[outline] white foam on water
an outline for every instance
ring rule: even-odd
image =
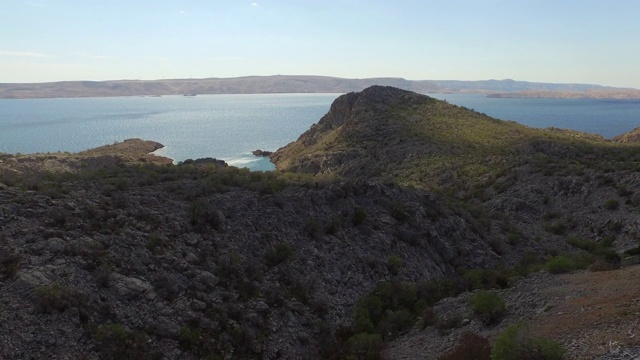
[[[247,166],[246,165],[254,163],[258,161],[259,161],[259,159],[241,158],[233,158],[229,159],[225,159],[225,163],[226,162],[230,165],[238,167],[243,165]]]

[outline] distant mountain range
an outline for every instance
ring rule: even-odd
[[[640,90],[587,84],[562,84],[530,82],[510,80],[459,81],[455,80],[410,80],[386,77],[376,78],[354,79],[320,76],[273,75],[275,76],[253,76],[230,78],[149,80],[83,81],[71,81],[40,83],[0,83],[0,98],[10,99],[28,98],[143,96],[218,94],[298,93],[344,93],[358,91],[373,85],[391,86],[420,93],[480,93],[496,97],[606,98],[640,98]]]

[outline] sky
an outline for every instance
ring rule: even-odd
[[[235,77],[254,75],[320,75],[350,78],[397,77],[413,80],[464,80],[511,79],[527,81],[561,83],[585,83],[640,88],[640,0],[273,0],[165,0],[0,0],[0,83],[42,82],[72,80],[164,79],[179,78]]]

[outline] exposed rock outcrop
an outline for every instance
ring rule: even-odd
[[[251,152],[255,156],[260,156],[267,157],[271,155],[272,153],[271,151],[267,151],[258,149]]]
[[[616,136],[612,138],[612,141],[623,143],[639,143],[640,141],[640,128],[636,128],[626,133]]]

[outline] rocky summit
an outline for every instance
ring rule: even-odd
[[[389,87],[376,86],[338,97],[327,114],[296,141],[269,155],[279,170],[272,172],[250,172],[214,159],[187,160],[179,164],[148,154],[162,145],[134,139],[77,154],[0,155],[0,357],[8,359],[357,359],[460,358],[459,341],[485,346],[476,354],[499,354],[510,332],[569,359],[629,353],[638,344],[632,328],[635,287],[626,290],[618,302],[569,302],[571,296],[588,298],[600,288],[573,284],[576,294],[553,292],[576,276],[611,274],[589,283],[609,284],[608,280],[636,272],[619,272],[624,265],[632,269],[638,254],[640,149],[636,143],[607,140],[594,135],[559,129],[533,129],[511,122],[506,122],[422,95]],[[574,323],[564,332],[550,330],[549,316],[601,310],[610,306],[616,310],[592,323],[578,323],[578,316],[565,319]],[[615,326],[613,318],[630,330],[603,334]]]

